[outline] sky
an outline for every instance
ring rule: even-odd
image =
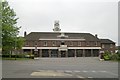
[[[59,20],[60,24],[61,32],[73,32],[86,33],[90,33],[94,35],[97,34],[98,36],[98,38],[106,39],[107,38],[112,40],[118,44],[118,0],[6,0],[8,1],[11,8],[13,8],[16,13],[17,17],[19,18],[18,21],[17,25],[21,27],[19,36],[23,36],[25,30],[27,33],[27,34],[31,32],[53,32],[54,25],[54,21],[57,20]]]

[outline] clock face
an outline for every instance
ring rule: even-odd
[[[59,23],[55,23],[55,26],[59,26]]]
[[[57,26],[56,28],[57,32],[59,29]]]

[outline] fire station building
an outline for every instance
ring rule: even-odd
[[[54,26],[53,32],[32,32],[28,34],[26,32],[24,33],[25,43],[23,47],[22,48],[23,52],[26,53],[31,53],[35,55],[37,57],[97,57],[99,56],[99,52],[102,51],[108,51],[112,53],[116,52],[115,51],[115,42],[111,41],[113,40],[107,39],[100,39],[96,36],[98,35],[93,35],[89,33],[84,33],[68,32],[60,32],[61,30],[59,26],[59,21],[55,21]]]

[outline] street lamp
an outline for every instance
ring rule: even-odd
[[[34,52],[35,50],[35,55],[37,55],[37,50],[38,52],[37,45],[35,45],[35,49]]]

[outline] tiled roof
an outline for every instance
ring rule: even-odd
[[[101,41],[101,43],[116,43],[112,41],[113,40],[107,39],[100,39]]]
[[[62,35],[61,34],[61,32],[31,32],[32,33],[30,33],[27,35],[25,37],[26,40],[33,40],[46,39],[57,39],[61,38],[56,36]],[[68,39],[84,39],[88,41],[99,41],[99,39],[93,35],[89,33],[75,33],[67,32],[63,32],[62,33],[66,34],[64,35],[69,37],[65,37]]]

